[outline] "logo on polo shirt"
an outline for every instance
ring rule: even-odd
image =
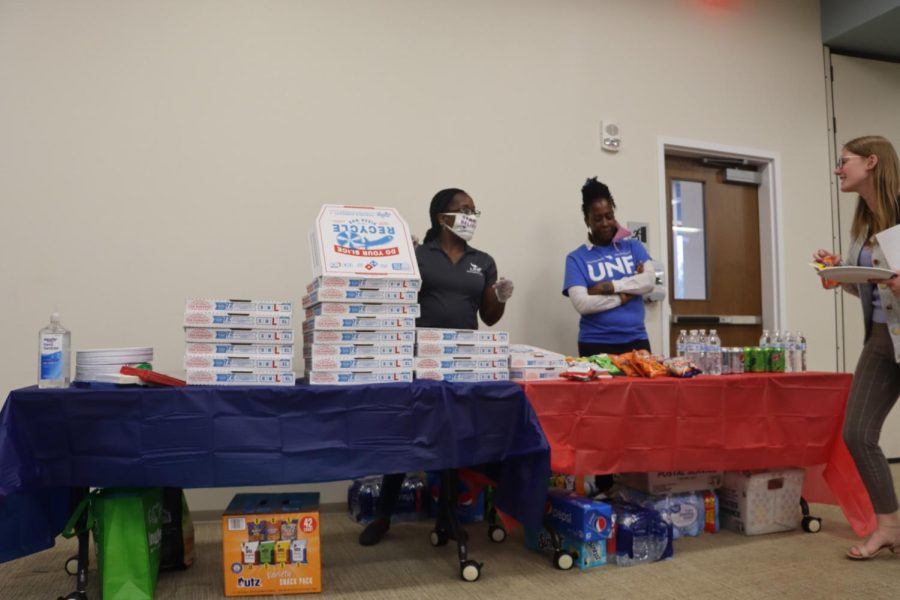
[[[479,266],[474,263],[470,263],[470,265],[467,271],[468,273],[477,274],[482,274],[482,270]]]

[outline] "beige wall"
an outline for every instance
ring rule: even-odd
[[[579,188],[585,176],[600,175],[618,199],[620,220],[650,222],[651,255],[660,249],[657,142],[660,135],[773,152],[780,156],[785,252],[787,326],[808,332],[811,368],[834,368],[833,304],[807,266],[810,250],[829,240],[827,135],[818,1],[716,3],[693,0],[396,2],[1,2],[0,12],[0,200],[4,204],[0,224],[0,312],[5,343],[0,353],[0,387],[3,391],[35,382],[35,335],[54,308],[73,332],[73,349],[145,345],[155,347],[157,368],[178,375],[184,351],[180,319],[186,296],[244,296],[298,299],[311,274],[305,235],[321,202],[395,205],[420,235],[427,227],[427,202],[440,187],[463,186],[485,213],[473,243],[496,257],[501,274],[515,280],[517,290],[499,327],[510,331],[514,340],[570,353],[576,351],[577,317],[560,292],[564,255],[583,240]],[[600,151],[598,124],[616,118],[623,133],[623,150],[615,156]],[[652,306],[648,318],[652,342],[660,348],[660,309]]]

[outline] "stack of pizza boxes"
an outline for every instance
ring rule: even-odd
[[[310,384],[368,384],[412,381],[414,364],[415,320],[420,314],[418,295],[421,283],[408,226],[395,209],[359,206],[323,205],[310,236],[314,275],[302,302],[305,313],[303,324],[303,351],[305,372]]]
[[[293,306],[289,300],[263,301],[239,299],[187,299],[185,308],[184,321],[186,348],[184,363],[188,385],[294,385],[294,351]]]

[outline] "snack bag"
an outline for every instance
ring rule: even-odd
[[[620,376],[624,374],[615,364],[607,354],[600,354],[587,357],[588,360],[596,364],[613,376]]]
[[[610,358],[616,366],[619,369],[627,376],[641,377],[642,373],[638,369],[632,362],[632,352],[618,355],[609,355]]]
[[[658,361],[646,350],[637,350],[632,353],[632,361],[635,367],[640,371],[643,376],[650,378],[655,378],[667,375],[667,370],[665,366]]]
[[[663,363],[669,374],[674,377],[680,377],[685,378],[692,377],[701,373],[701,370],[694,365],[691,361],[683,357],[676,357],[667,359]]]

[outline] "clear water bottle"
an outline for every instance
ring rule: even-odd
[[[55,312],[51,314],[49,325],[39,331],[39,367],[38,388],[64,388],[69,386],[70,380],[70,332],[60,324],[59,314]]]
[[[699,357],[697,350],[697,330],[690,330],[686,340],[686,357],[690,362],[699,367],[698,361]]]
[[[795,371],[800,372],[805,372],[807,369],[807,360],[806,356],[807,346],[806,340],[801,331],[797,331],[794,340],[794,352],[796,356],[795,363],[796,366]]]
[[[712,329],[707,339],[707,354],[706,359],[709,375],[722,375],[722,354],[721,341],[715,329]]]
[[[764,348],[770,347],[772,344],[772,338],[769,330],[764,329],[759,341],[759,347]]]
[[[708,355],[708,337],[705,329],[700,329],[698,332],[698,337],[697,346],[699,355],[697,365],[703,373],[708,373],[709,367],[707,359]]]
[[[682,329],[680,331],[676,341],[676,356],[681,357],[685,356],[687,352],[687,331]]]
[[[795,336],[789,331],[785,331],[783,339],[785,362],[785,367],[784,372],[787,373],[798,371],[794,363],[795,353]]]

